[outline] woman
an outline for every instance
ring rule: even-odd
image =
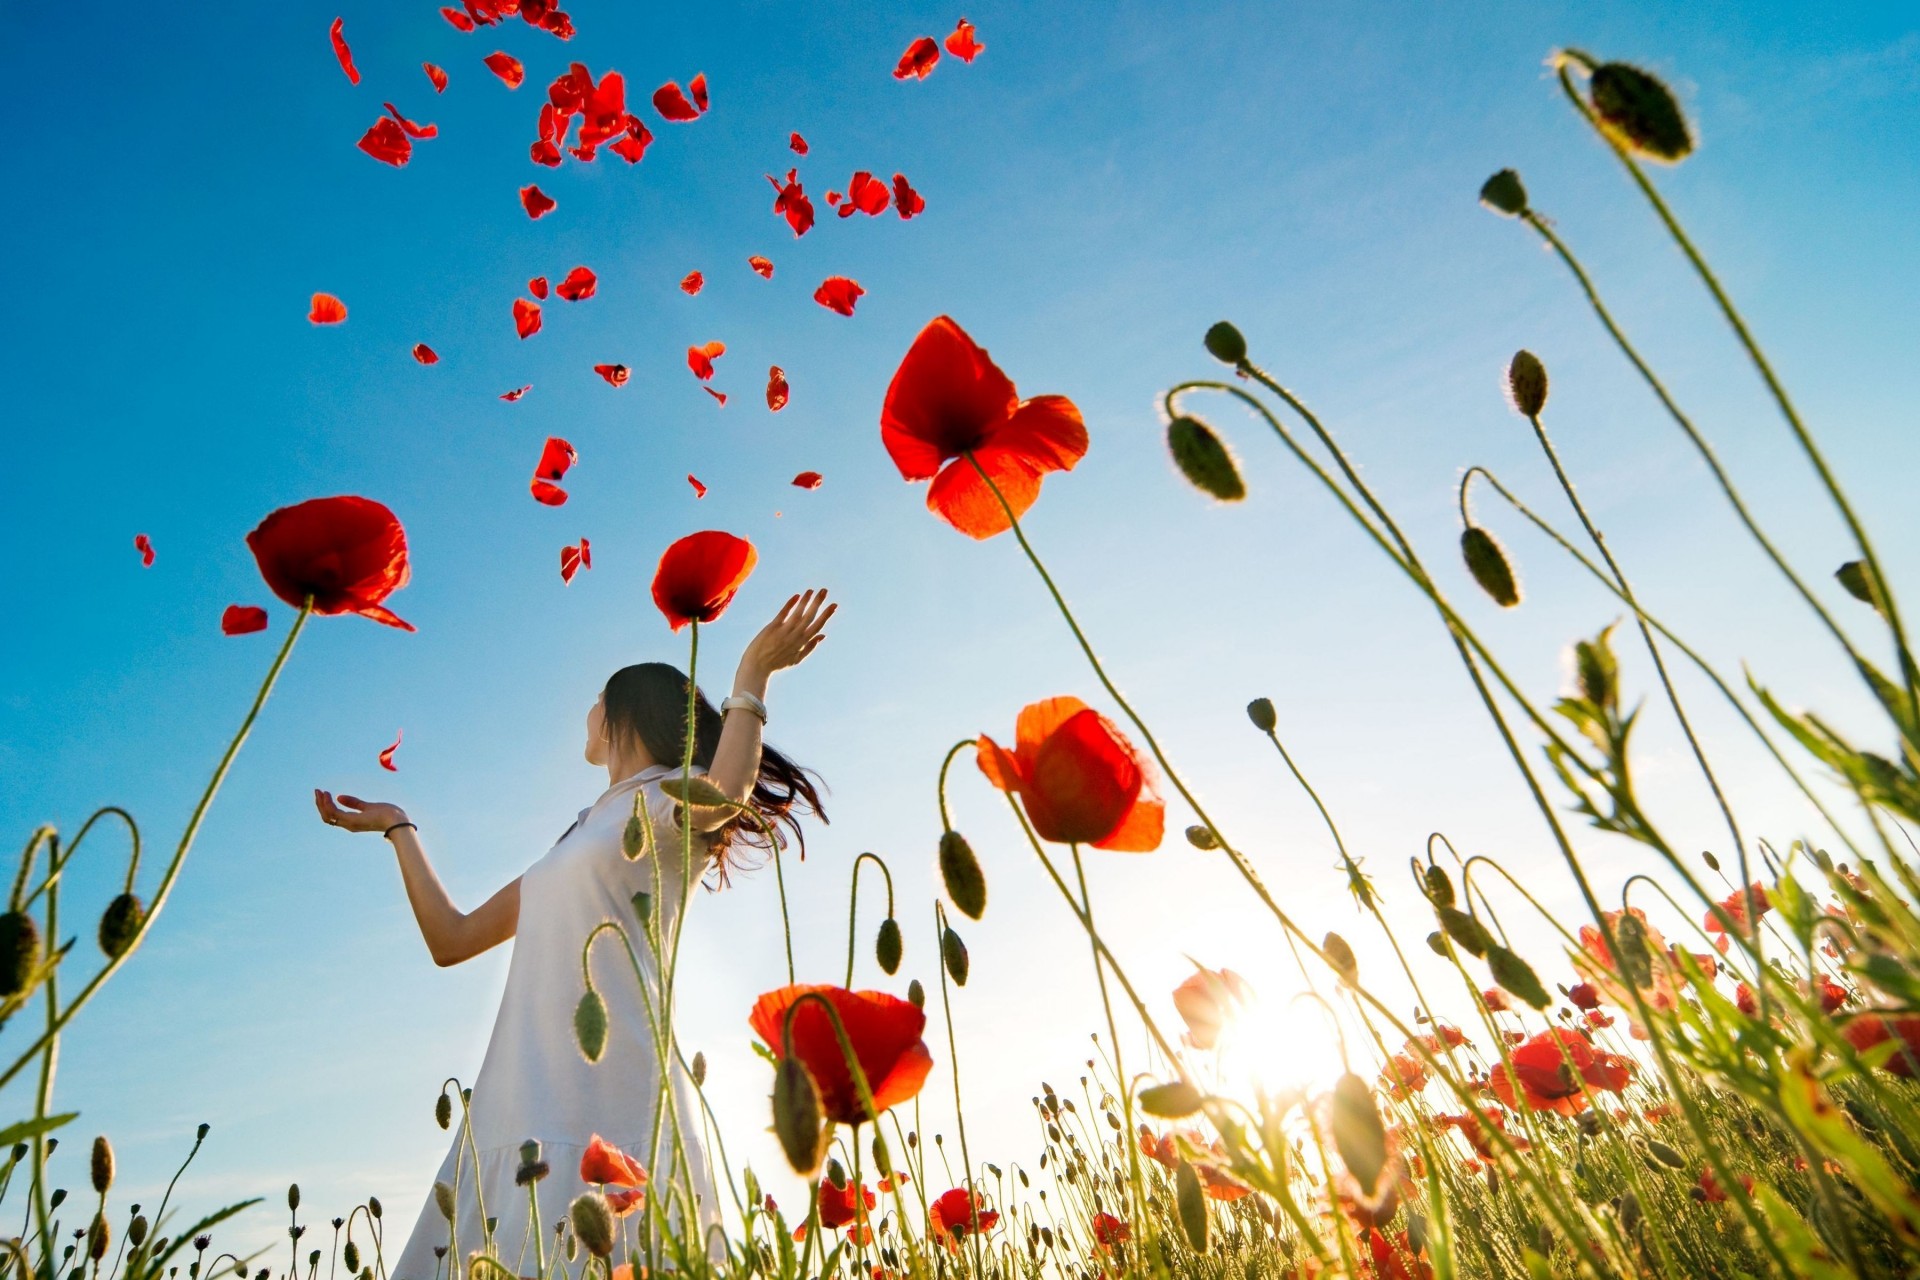
[[[681,774],[687,716],[687,677],[666,663],[639,664],[614,673],[586,718],[585,759],[606,769],[610,785],[543,857],[472,912],[461,912],[442,887],[424,851],[417,828],[398,805],[314,792],[322,821],[351,831],[380,833],[392,844],[417,923],[436,965],[455,965],[517,936],[502,1002],[470,1102],[471,1140],[457,1130],[437,1180],[455,1188],[458,1241],[432,1195],[390,1274],[395,1280],[431,1280],[462,1275],[466,1256],[481,1247],[483,1218],[496,1217],[495,1252],[514,1274],[533,1274],[540,1250],[552,1254],[555,1226],[583,1189],[579,1162],[596,1134],[648,1165],[654,1196],[692,1183],[702,1233],[718,1222],[718,1204],[684,1067],[672,1068],[674,1107],[655,1133],[660,1056],[649,1026],[649,999],[659,999],[661,969],[670,969],[680,918],[695,883],[708,872],[721,881],[740,860],[739,846],[766,848],[783,827],[804,844],[797,814],[825,815],[809,775],[762,741],[768,677],[801,661],[817,647],[836,607],[812,590],[790,599],[743,653],[730,697],[716,710],[696,693],[694,770],[758,817],[724,807],[694,808],[689,849],[675,803],[663,793]],[[572,1015],[583,994],[580,954],[589,934],[605,920],[624,927],[649,990],[644,996],[617,936],[595,940],[592,978],[609,1011],[605,1050],[590,1064],[577,1044]],[[528,1190],[515,1184],[524,1141],[536,1139],[549,1173],[538,1185],[541,1239],[530,1238]],[[647,893],[654,944],[649,947],[634,902]],[[643,819],[645,839],[622,841],[635,814]],[[690,1254],[708,1251],[690,1239]]]

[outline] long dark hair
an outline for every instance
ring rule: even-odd
[[[741,852],[742,848],[766,852],[787,846],[789,833],[804,858],[805,838],[799,819],[807,814],[828,822],[819,793],[817,776],[769,745],[763,744],[758,776],[747,801],[765,823],[765,828],[742,815],[709,833],[708,852],[710,867],[724,886],[730,869],[750,867],[755,861]],[[652,662],[626,666],[609,678],[603,693],[607,735],[635,739],[657,763],[676,765],[683,757],[686,745],[688,677],[670,663]],[[710,767],[721,735],[722,715],[697,688],[694,692],[694,765]]]

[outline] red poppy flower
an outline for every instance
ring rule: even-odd
[[[382,606],[390,594],[406,585],[410,573],[404,529],[388,507],[365,497],[341,496],[310,500],[272,512],[246,537],[266,584],[281,600],[300,608],[311,596],[315,613],[326,615],[355,614],[408,631],[415,629]]]
[[[1102,1250],[1109,1250],[1115,1245],[1127,1242],[1131,1239],[1131,1227],[1125,1220],[1104,1210],[1093,1215],[1090,1224],[1096,1242]]]
[[[944,42],[947,52],[969,64],[986,46],[977,40],[975,26],[962,16],[955,30],[947,36]]]
[[[156,559],[154,548],[148,535],[144,533],[137,533],[133,541],[134,545],[141,558],[143,567],[151,567]]]
[[[1500,1132],[1517,1151],[1529,1150],[1530,1141],[1517,1135],[1507,1135],[1504,1115],[1497,1111],[1486,1111],[1484,1121],[1472,1112],[1456,1114],[1438,1114],[1433,1118],[1443,1128],[1456,1128],[1482,1159],[1493,1160],[1498,1153],[1487,1131],[1491,1129]]]
[[[704,381],[710,379],[714,374],[713,360],[723,355],[726,349],[724,342],[715,340],[696,347],[690,346],[687,351],[687,364],[696,377]]]
[[[815,471],[803,471],[795,476],[791,483],[796,487],[811,491],[820,487],[823,481],[822,474]]]
[[[1376,1227],[1369,1226],[1366,1230],[1366,1238],[1372,1266],[1364,1273],[1374,1280],[1433,1280],[1433,1268],[1413,1247],[1409,1234],[1403,1230],[1390,1238]]]
[[[1820,974],[1811,980],[1812,991],[1817,994],[1822,1012],[1830,1014],[1844,1007],[1851,998],[1851,994],[1846,987],[1836,982],[1825,974]]]
[[[1381,1086],[1395,1099],[1405,1099],[1421,1091],[1428,1082],[1428,1072],[1420,1060],[1409,1055],[1395,1054],[1388,1059],[1379,1077]]]
[[[483,59],[488,68],[511,89],[517,89],[524,82],[524,69],[520,60],[506,53],[497,51]]]
[[[597,364],[593,367],[595,372],[611,385],[617,388],[625,385],[630,378],[630,370],[623,364]]]
[[[314,293],[311,299],[308,320],[315,325],[336,324],[344,322],[347,317],[347,306],[338,298],[328,293]]]
[[[439,356],[430,346],[424,343],[416,343],[412,350],[413,358],[422,365],[431,365],[439,362]]]
[[[393,762],[394,755],[401,744],[402,732],[397,730],[395,741],[389,746],[380,751],[378,755],[378,760],[380,767],[389,772],[397,772],[397,767]]]
[[[850,180],[845,204],[840,206],[838,215],[844,218],[857,211],[876,217],[888,207],[890,196],[885,184],[877,180],[867,171],[856,171]]]
[[[813,294],[814,300],[821,305],[843,316],[852,316],[858,299],[866,292],[857,282],[847,277],[835,276],[826,279]]]
[[[430,139],[438,136],[437,125],[429,123],[424,125],[416,123],[400,113],[393,103],[387,102],[382,105],[393,120],[410,139]]]
[[[985,1208],[984,1198],[965,1188],[953,1188],[937,1197],[928,1207],[930,1235],[957,1251],[960,1241],[970,1234],[992,1230],[1001,1217],[997,1212]]]
[[[221,627],[223,634],[230,636],[254,633],[266,629],[268,625],[268,616],[265,610],[257,606],[245,606],[234,604],[227,607],[222,614]]]
[[[913,78],[924,79],[930,74],[940,57],[939,45],[930,37],[923,36],[913,41],[902,55],[893,73],[894,78],[901,80]]]
[[[847,1180],[837,1187],[831,1179],[822,1179],[819,1186],[819,1219],[824,1229],[837,1230],[851,1223],[864,1222],[868,1212],[877,1205],[877,1197],[871,1188]]]
[[[908,220],[925,210],[925,199],[910,185],[903,174],[896,173],[893,177],[893,199],[897,211],[903,220]]]
[[[377,160],[395,167],[404,167],[411,158],[412,143],[404,129],[392,118],[383,116],[376,121],[356,144],[362,151]]]
[[[531,388],[531,383],[499,395],[500,400],[511,403],[520,400]]]
[[[889,386],[881,417],[882,442],[905,480],[933,479],[926,505],[960,531],[981,540],[1011,527],[1001,499],[1016,517],[1033,505],[1046,472],[1072,469],[1087,450],[1087,434],[1077,406],[1062,396],[1042,396],[1021,402],[1012,382],[953,320],[943,315],[930,322],[916,338]],[[1000,492],[999,500],[981,479],[982,470]]]
[[[1178,985],[1171,994],[1177,1011],[1188,1028],[1185,1038],[1195,1048],[1205,1051],[1215,1047],[1224,1028],[1253,1002],[1253,990],[1244,978],[1232,969],[1213,970],[1201,968]]]
[[[705,284],[703,274],[696,269],[683,278],[679,286],[682,291],[690,296],[700,293]]]
[[[701,74],[688,86],[694,90],[694,101],[689,101],[688,97],[675,82],[669,81],[658,88],[651,97],[655,108],[664,119],[670,122],[689,122],[699,118],[705,111],[705,79]]]
[[[443,93],[448,83],[447,73],[439,66],[430,62],[422,63],[423,70],[438,93]]]
[[[797,170],[790,169],[784,182],[767,174],[768,180],[776,189],[776,198],[772,210],[785,218],[797,237],[802,236],[811,228],[815,220],[815,212],[811,200],[806,196],[802,185],[797,179]]]
[[[1841,1027],[1842,1032],[1857,1052],[1863,1052],[1890,1041],[1897,1041],[1899,1047],[1880,1068],[1890,1073],[1910,1079],[1920,1075],[1920,1016],[1865,1013],[1849,1018]]]
[[[790,386],[782,368],[778,366],[770,366],[769,377],[766,393],[766,399],[770,411],[778,412],[788,404],[790,396]]]
[[[984,734],[978,739],[977,760],[982,772],[1001,790],[1020,795],[1035,831],[1041,838],[1060,843],[1084,843],[1115,851],[1151,851],[1160,845],[1164,824],[1164,805],[1152,791],[1145,767],[1129,742],[1107,719],[1074,697],[1057,697],[1030,704],[1017,717],[1014,750],[1009,753]]]
[[[352,84],[359,85],[361,78],[360,74],[354,64],[352,54],[343,34],[343,18],[337,17],[332,22],[329,33],[334,53],[343,71]]]
[[[1705,929],[1714,933],[1725,933],[1731,928],[1744,931],[1748,928],[1747,914],[1749,898],[1756,905],[1755,918],[1765,915],[1772,908],[1764,886],[1756,881],[1745,891],[1737,890],[1708,911],[1704,920]]]
[[[727,403],[728,397],[725,393],[719,391],[709,386],[702,385],[700,388],[716,401],[720,407],[724,407]]]
[[[686,478],[693,489],[697,500],[705,497],[709,488],[695,476],[690,473]]]
[[[475,23],[469,16],[458,10],[448,7],[442,7],[440,12],[444,19],[458,31],[469,33],[475,29]]]
[[[1556,1028],[1535,1034],[1511,1050],[1511,1067],[1503,1063],[1492,1070],[1487,1081],[1494,1094],[1512,1111],[1523,1107],[1573,1116],[1586,1108],[1587,1100],[1581,1085],[1616,1091],[1625,1086],[1628,1067],[1615,1055],[1597,1055],[1585,1037],[1570,1029]]]
[[[520,199],[529,217],[537,220],[556,207],[557,202],[547,195],[535,184],[530,184],[520,189]]]
[[[1606,1029],[1612,1027],[1615,1023],[1615,1018],[1604,1010],[1596,1008],[1584,1011],[1583,1020],[1588,1027],[1598,1029]]]
[[[564,279],[554,287],[554,292],[561,298],[570,302],[582,301],[593,297],[597,290],[597,277],[593,271],[583,265],[573,268]]]
[[[764,278],[772,278],[774,271],[774,265],[770,259],[759,255],[754,255],[749,257],[748,261],[751,269]]]
[[[810,992],[824,998],[836,1012],[879,1112],[916,1097],[933,1064],[922,1036],[926,1014],[911,1002],[877,991],[853,991],[829,985],[798,984],[766,993],[756,1001],[749,1019],[751,1027],[776,1054],[784,1053],[784,1029],[788,1008]],[[869,1118],[827,1013],[810,999],[793,1017],[793,1052],[807,1069],[819,1091],[824,1114],[832,1121],[856,1125]]]
[[[582,1157],[579,1169],[580,1181],[600,1187],[617,1215],[623,1215],[638,1207],[644,1199],[643,1189],[648,1183],[648,1173],[636,1160],[594,1133]]]
[[[1568,989],[1566,994],[1570,1003],[1580,1010],[1592,1010],[1598,1008],[1601,1002],[1598,990],[1590,983],[1582,982]]]
[[[803,156],[808,154],[809,147],[805,138],[797,132],[791,132],[789,142],[790,149],[797,154]]]
[[[1711,1169],[1703,1169],[1697,1185],[1691,1193],[1694,1200],[1706,1203],[1720,1203],[1728,1200],[1728,1193],[1720,1187]],[[1754,1180],[1751,1175],[1739,1174],[1737,1179],[1745,1192],[1751,1195],[1754,1187]]]
[[[1482,1000],[1489,1012],[1502,1012],[1509,1011],[1511,1007],[1505,992],[1498,987],[1485,989],[1481,994]]]

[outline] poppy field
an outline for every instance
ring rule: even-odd
[[[1048,611],[1039,632],[1083,677],[922,762],[927,826],[896,841],[938,867],[934,902],[896,900],[893,866],[873,852],[826,871],[849,906],[845,925],[792,918],[780,836],[694,770],[692,732],[666,793],[688,848],[701,810],[764,829],[788,965],[768,971],[737,1043],[695,1049],[674,1034],[690,982],[646,895],[585,938],[577,1004],[553,1011],[552,1034],[599,1061],[610,1017],[586,954],[651,951],[653,984],[635,961],[660,1067],[646,1145],[592,1139],[573,1200],[542,1196],[552,1153],[524,1145],[511,1201],[462,1223],[458,1186],[432,1188],[448,1238],[434,1278],[390,1273],[403,1242],[378,1198],[315,1210],[289,1188],[286,1242],[268,1251],[233,1245],[236,1218],[279,1206],[127,1202],[109,1135],[95,1138],[55,1086],[63,1033],[156,930],[222,788],[310,628],[412,631],[407,511],[360,493],[319,495],[263,513],[245,540],[259,592],[205,604],[225,638],[285,629],[180,833],[148,849],[136,816],[116,806],[29,834],[0,921],[0,1087],[32,1102],[0,1132],[0,1205],[19,1216],[0,1244],[18,1280],[634,1280],[666,1272],[768,1279],[1451,1280],[1456,1277],[1900,1277],[1920,1270],[1920,844],[1920,665],[1891,585],[1898,577],[1739,305],[1740,281],[1715,271],[1662,184],[1699,146],[1697,127],[1660,77],[1571,47],[1552,53],[1543,90],[1620,179],[1613,216],[1651,219],[1723,324],[1784,438],[1852,544],[1844,562],[1809,568],[1741,487],[1598,273],[1512,168],[1493,173],[1476,192],[1485,216],[1523,242],[1703,471],[1701,502],[1726,509],[1827,640],[1832,672],[1864,689],[1878,717],[1869,734],[1791,702],[1808,673],[1720,666],[1644,599],[1555,440],[1552,370],[1524,349],[1486,391],[1527,435],[1556,485],[1527,495],[1469,456],[1450,480],[1458,544],[1419,546],[1337,423],[1262,362],[1266,338],[1224,319],[1192,337],[1192,374],[1159,397],[1157,437],[1195,523],[1245,499],[1262,472],[1284,465],[1342,530],[1346,555],[1381,559],[1400,583],[1403,624],[1442,636],[1532,808],[1542,859],[1522,870],[1433,834],[1420,849],[1358,849],[1271,699],[1252,699],[1240,730],[1323,823],[1349,909],[1337,922],[1302,915],[1259,835],[1238,830],[1135,699],[1032,518],[1092,451],[1120,446],[1027,351],[1016,382],[960,318],[930,314],[903,341],[883,396],[858,428],[956,550],[995,542]],[[1083,966],[1100,1001],[1057,1011],[1092,1034],[1092,1055],[1034,1093],[1027,1149],[982,1149],[960,1061],[1005,1050],[955,1033],[977,945],[1037,945],[996,933],[996,896],[1015,858],[1057,892],[1044,964]],[[725,86],[693,68],[649,92],[582,61],[543,85],[516,55],[496,51],[464,69],[525,96],[530,179],[517,185],[516,220],[565,216],[547,171],[632,165],[726,112]],[[1138,978],[1101,911],[1111,858],[1196,858],[1228,878],[1287,962],[1291,990],[1267,990],[1202,954],[1171,990]],[[796,131],[760,188],[770,249],[724,267],[753,285],[780,276],[780,244],[885,218],[913,225],[940,196],[890,166],[817,177]],[[702,641],[761,567],[755,539],[707,527],[651,549],[649,623],[697,683],[707,667]],[[1543,694],[1484,621],[1529,604],[1517,558],[1497,531],[1553,550],[1531,573],[1596,585],[1612,612],[1571,644],[1567,688]],[[675,375],[704,410],[779,415],[808,390],[799,364],[744,368],[731,334],[673,350]],[[1720,826],[1711,849],[1684,844],[1645,800],[1642,716],[1674,724]],[[442,130],[422,119],[463,71],[426,61],[415,83],[389,86],[356,145],[368,164],[403,170]],[[785,1169],[757,1171],[730,1151],[707,1089],[720,1054],[750,1062]],[[525,342],[570,340],[548,321],[604,296],[594,266],[568,263],[500,302],[487,322]],[[545,0],[466,0],[439,13],[462,37],[525,36],[589,45],[590,26]],[[903,85],[968,74],[999,37],[956,14],[952,27],[908,39],[883,75]],[[515,503],[537,513],[611,479],[558,434],[515,463]],[[1259,1071],[1259,1020],[1284,1002],[1338,1068],[1309,1081]],[[63,870],[108,844],[130,848],[122,888],[105,904],[63,902]],[[803,303],[849,321],[888,280],[823,273]],[[1805,830],[1757,831],[1737,800],[1758,785],[1804,801]],[[570,353],[597,394],[628,395],[646,378],[616,352]],[[555,592],[594,584],[590,528],[554,547]],[[335,20],[314,49],[364,94],[351,20]],[[951,799],[962,783],[1004,805],[1003,831],[968,831]],[[469,1141],[470,1092],[451,1079],[431,1106],[437,1128]],[[631,860],[670,858],[636,799],[623,850]],[[357,299],[314,290],[305,320],[318,329],[350,324]],[[825,934],[846,967],[805,973],[793,941]],[[703,1131],[683,1134],[664,1093],[690,1080]],[[706,1203],[685,1152],[699,1142],[718,1173],[718,1205]],[[1660,869],[1627,877],[1594,849],[1630,848]],[[676,298],[698,299],[722,267],[704,262],[679,279]],[[404,356],[425,371],[452,348],[425,331]],[[399,733],[370,758],[398,772],[414,739]],[[806,468],[781,493],[811,496],[834,478]],[[530,1227],[511,1256],[493,1244],[507,1216]],[[169,548],[129,529],[141,573]],[[545,387],[501,384],[485,398],[515,406]],[[1547,877],[1570,887],[1578,912],[1550,910]],[[686,474],[693,502],[733,478]],[[923,1125],[920,1107],[937,1099],[954,1123]]]

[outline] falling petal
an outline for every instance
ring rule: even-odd
[[[594,296],[597,288],[597,275],[586,266],[576,266],[555,288],[555,293],[564,300],[571,302],[583,301]]]
[[[623,364],[596,364],[593,370],[612,386],[617,388],[625,385],[630,378],[630,370]]]
[[[812,227],[815,219],[815,211],[810,199],[805,195],[802,185],[797,179],[797,170],[790,169],[784,182],[767,174],[768,181],[774,185],[777,193],[772,210],[786,219],[797,237],[802,236]]]
[[[683,278],[679,286],[682,291],[690,296],[697,295],[702,289],[705,283],[703,274],[696,269]]]
[[[502,394],[497,398],[510,403],[519,401],[531,388],[531,383]]]
[[[564,504],[568,499],[568,494],[558,486],[546,481],[535,479],[530,482],[530,491],[535,500],[544,505],[557,507]]]
[[[518,336],[523,340],[540,330],[542,324],[541,309],[537,303],[524,299],[516,299],[513,305],[514,320]]]
[[[134,537],[134,545],[141,558],[143,567],[151,567],[155,560],[155,552],[148,534],[140,533]]]
[[[858,299],[867,291],[855,281],[847,277],[835,276],[826,279],[813,295],[817,303],[844,316],[852,316]]]
[[[437,126],[433,124],[420,125],[403,116],[390,101],[382,105],[395,122],[410,139],[430,139],[438,136]]]
[[[569,584],[580,569],[591,569],[590,545],[587,538],[582,537],[577,546],[569,545],[562,548],[560,554],[560,574],[564,584]]]
[[[544,300],[549,294],[549,283],[547,277],[539,276],[528,280],[528,290],[535,298]]]
[[[464,32],[472,32],[475,28],[475,22],[464,13],[449,7],[443,7],[440,12],[447,22],[458,30]]]
[[[791,485],[807,490],[813,490],[819,488],[823,481],[821,474],[814,471],[803,471],[794,477]]]
[[[637,164],[644,156],[647,147],[653,140],[653,136],[637,118],[629,115],[627,131],[608,148],[630,164]]]
[[[704,114],[709,109],[709,96],[708,85],[704,72],[696,74],[689,83],[688,89],[694,103],[700,113]]]
[[[696,499],[701,499],[705,497],[708,491],[708,487],[692,474],[688,474],[687,479],[694,490]]]
[[[963,17],[959,21],[955,31],[947,36],[944,43],[947,51],[964,62],[969,63],[987,47],[977,40],[975,26]]]
[[[924,79],[930,74],[940,57],[939,45],[930,37],[923,36],[912,42],[903,54],[893,72],[893,77],[899,80]]]
[[[726,394],[718,391],[711,387],[703,385],[701,389],[705,391],[718,402],[722,408],[726,405],[728,398]]]
[[[770,259],[759,255],[749,256],[748,262],[752,270],[764,278],[771,279],[774,273],[774,264]]]
[[[441,357],[426,343],[417,343],[412,350],[413,358],[422,365],[431,365],[437,363]]]
[[[839,216],[846,217],[857,211],[876,217],[888,207],[890,196],[885,184],[875,179],[869,171],[857,171],[851,177],[845,204],[838,209]]]
[[[511,89],[517,89],[524,81],[524,67],[519,59],[503,52],[496,52],[483,59],[488,68]]]
[[[531,184],[520,189],[520,199],[529,217],[533,219],[538,219],[555,208],[557,202],[543,193],[537,185]]]
[[[926,206],[924,198],[910,185],[903,174],[896,173],[893,177],[893,193],[895,208],[903,220],[909,219],[924,211]]]
[[[373,158],[396,167],[404,167],[411,158],[412,143],[403,127],[390,118],[383,116],[376,121],[357,143],[358,148]]]
[[[726,353],[725,343],[715,340],[699,346],[690,346],[687,351],[687,362],[694,375],[703,381],[711,379],[714,373],[713,361]]]
[[[797,132],[791,132],[789,144],[791,150],[798,155],[808,155],[809,146],[805,138]]]
[[[265,630],[269,621],[265,609],[257,606],[245,606],[234,604],[228,606],[222,613],[221,626],[222,633],[229,636],[248,634]]]
[[[308,318],[311,323],[318,325],[327,325],[343,323],[347,318],[347,306],[338,298],[328,293],[316,293],[312,295]]]
[[[439,66],[430,62],[422,64],[423,70],[433,85],[437,93],[443,93],[448,83],[447,73]]]
[[[786,406],[789,400],[790,392],[789,384],[782,368],[778,366],[772,366],[769,371],[769,378],[766,393],[766,398],[769,410],[777,413]]]
[[[393,758],[401,743],[402,732],[397,729],[395,741],[380,752],[378,758],[380,766],[384,769],[391,772],[397,772],[397,767],[393,762]]]
[[[343,71],[351,83],[357,86],[360,82],[361,76],[354,64],[352,54],[343,34],[344,19],[336,16],[330,27],[330,37],[334,53]]]
[[[698,119],[705,108],[696,104],[698,99],[704,97],[704,88],[696,96],[696,101],[691,101],[675,82],[670,81],[657,88],[652,97],[652,102],[662,118],[670,122],[688,122]],[[703,78],[695,78],[704,86]]]
[[[556,437],[549,437],[544,444],[542,454],[534,474],[537,479],[557,482],[563,479],[568,471],[578,460],[577,452],[567,440]]]

